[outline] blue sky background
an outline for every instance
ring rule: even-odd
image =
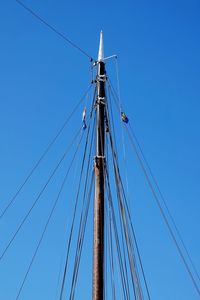
[[[200,271],[200,243],[199,239],[200,217],[200,187],[199,183],[200,169],[199,155],[200,151],[200,91],[199,87],[200,75],[200,1],[154,1],[71,1],[35,1],[27,0],[23,2],[93,56],[97,55],[100,29],[104,31],[105,55],[118,54],[119,60],[121,97],[124,106],[168,204],[193,258],[196,267]],[[1,44],[0,67],[0,99],[1,103],[0,116],[0,209],[4,207],[18,187],[89,85],[90,79],[90,65],[88,59],[71,47],[28,13],[14,1],[0,1],[0,28]],[[195,291],[164,225],[130,147],[127,146],[127,155],[130,159],[128,170],[132,174],[129,178],[130,191],[132,195],[130,201],[131,209],[152,297],[156,300],[195,300],[200,299]],[[55,299],[60,265],[66,238],[65,231],[70,211],[65,210],[65,196],[57,210],[20,299],[29,300],[47,300]],[[0,300],[14,300],[37,240],[53,200],[52,196],[58,189],[60,177],[58,176],[44,198],[0,264]],[[17,200],[12,208],[0,222],[0,250],[4,249],[6,243],[37,193],[66,146],[67,140],[71,140],[76,129],[81,126],[82,106],[63,136],[39,172],[34,175],[31,182]],[[90,272],[86,268],[89,263],[85,261],[83,265],[87,272],[76,299],[81,299],[83,287],[87,296],[83,299],[89,299]],[[113,83],[115,81],[115,64],[109,61],[108,66]],[[65,193],[73,194],[73,186],[69,185]],[[91,238],[88,238],[86,250],[91,248]]]

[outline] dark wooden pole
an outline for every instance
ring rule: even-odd
[[[96,145],[95,170],[95,189],[94,212],[94,231],[93,254],[93,300],[104,300],[104,164],[105,160],[104,153],[105,127],[105,82],[106,78],[105,73],[105,65],[103,61],[98,61],[97,88],[96,126]]]

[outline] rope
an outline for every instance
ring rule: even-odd
[[[122,145],[123,147],[123,154],[125,169],[125,171],[126,187],[128,202],[130,207],[129,185],[128,180],[127,164],[126,151],[125,139],[124,132],[124,128],[122,122],[120,122],[121,126]],[[119,71],[118,57],[116,55],[115,59],[116,57],[115,61],[117,82],[118,95],[118,99],[120,110],[119,112],[120,116],[119,116],[121,120],[122,105],[121,96],[120,88]]]
[[[108,234],[109,239],[108,240],[110,252],[110,262],[111,276],[112,274],[111,279],[112,288],[113,298],[115,300],[116,298],[116,290],[114,278],[114,273],[115,273],[114,269],[113,252],[112,234],[111,219],[111,214],[109,209],[109,222],[108,226],[109,230],[108,229],[109,236]]]
[[[94,170],[93,170],[90,187],[88,193],[87,202],[86,200],[87,186],[89,174],[89,168],[91,161],[91,153],[94,139],[95,119],[94,120],[93,129],[92,129],[90,146],[89,148],[88,161],[86,173],[85,180],[83,195],[83,202],[82,206],[80,223],[77,242],[76,249],[75,261],[74,266],[72,284],[71,283],[70,299],[74,299],[76,283],[77,281],[78,272],[80,263],[81,256],[83,243],[84,239],[85,231],[87,220],[88,213],[92,191],[94,180]]]
[[[125,276],[128,283],[128,278],[127,265],[125,255],[124,241],[124,237],[122,233],[122,245],[123,250],[124,262],[125,272]],[[110,129],[112,128],[114,132],[113,116],[110,122],[110,120],[108,106],[107,104],[106,109],[106,114],[108,122],[108,125]],[[120,218],[120,222],[121,232],[122,232],[122,225],[121,220]],[[111,136],[112,134],[112,130],[109,130],[110,134]],[[128,292],[129,294],[129,285],[127,285]],[[117,154],[115,149],[115,154],[117,158]],[[114,142],[113,140],[113,144],[115,144]]]
[[[153,186],[151,182],[147,172],[141,159],[135,145],[133,140],[127,127],[125,127],[127,132],[132,146],[140,164],[146,179],[149,186],[151,190],[157,205],[160,211],[164,221],[166,225],[174,243],[177,249],[181,259],[190,278],[192,282],[194,287],[200,297],[200,290],[198,285],[194,277],[186,260],[182,251],[170,225],[163,209],[158,198]]]
[[[61,127],[58,131],[54,138],[51,141],[36,163],[30,171],[27,176],[23,182],[19,187],[16,192],[10,200],[6,207],[3,210],[0,215],[0,221],[13,203],[24,187],[29,180],[40,164],[46,156],[49,151],[55,143],[58,138],[61,134],[80,105],[83,101],[85,97],[91,89],[92,85],[89,86],[89,87],[83,95],[80,100],[76,105]]]
[[[46,188],[53,177],[63,161],[67,155],[70,149],[74,143],[80,131],[80,129],[71,143],[66,150],[56,166],[43,187],[36,198],[32,205],[21,222],[20,223],[16,231],[15,232],[7,245],[0,256],[0,262],[4,256],[20,231],[27,219],[38,202]],[[82,128],[81,129],[82,131]]]
[[[116,137],[115,131],[114,120],[114,116],[113,112],[112,105],[108,105],[109,103],[107,102],[107,111],[106,109],[107,118],[110,124],[109,126],[109,130],[112,130],[113,135],[114,145],[116,150],[116,154],[118,154],[118,151],[116,141],[117,140]],[[110,99],[111,99],[111,90],[109,85],[108,92],[108,99]],[[110,100],[110,104],[111,104],[111,100]]]
[[[108,294],[109,286],[109,273],[110,275],[110,283],[112,294],[112,300],[116,300],[116,291],[114,275],[115,274],[114,261],[114,256],[112,236],[111,214],[108,201],[106,201],[105,202],[105,236],[106,234],[105,243],[105,294],[104,298],[106,299],[110,299],[109,292]],[[107,193],[107,185],[105,185],[105,196]],[[104,198],[107,200],[106,197]]]
[[[121,193],[119,187],[119,178],[118,174],[119,170],[116,166],[115,154],[111,135],[110,134],[110,139],[111,147],[113,154],[113,163],[115,179],[116,186],[117,192],[118,203],[120,214],[121,219],[122,217],[125,238],[126,242],[128,255],[130,268],[131,270],[131,277],[133,285],[135,296],[135,298],[141,300],[143,299],[139,281],[139,278],[137,273],[135,259],[133,250],[131,246],[130,235],[129,237],[127,226],[127,222],[125,216],[125,212],[122,200]]]
[[[68,263],[69,255],[71,244],[72,237],[76,215],[80,190],[82,179],[84,166],[85,162],[86,152],[87,152],[88,138],[90,130],[90,126],[89,124],[87,134],[85,147],[83,156],[81,168],[80,175],[77,192],[75,203],[72,220],[70,231],[70,233],[67,246],[67,251],[65,263],[63,274],[63,276],[61,288],[59,299],[62,300],[63,298],[64,289]],[[92,104],[92,110],[90,116],[91,119],[92,115],[92,114],[94,106]],[[95,95],[93,101],[94,102],[95,100]]]
[[[116,220],[115,213],[113,205],[111,189],[110,184],[109,176],[106,167],[106,179],[108,192],[108,196],[109,206],[111,210],[112,218],[112,223],[115,237],[116,249],[117,247],[118,260],[120,269],[120,273],[122,285],[123,295],[124,295],[124,299],[130,299],[130,297],[129,290],[127,286],[128,282],[126,281],[124,273],[124,269],[122,257],[121,253],[120,244],[117,228],[117,224]]]
[[[129,138],[133,147],[137,157],[139,161],[148,183],[152,191],[160,211],[168,228],[173,241],[174,241],[179,254],[192,281],[195,288],[199,295],[200,295],[200,289],[194,277],[181,249],[175,235],[174,234],[172,229],[163,210],[159,200],[149,177],[141,159],[131,136],[126,126],[125,126],[127,133],[128,131]],[[137,139],[133,131],[132,132],[132,134],[135,139],[142,156],[145,163],[153,181],[158,191],[170,218],[177,234],[183,247],[190,262],[194,272],[198,279],[200,281],[200,277],[198,272],[191,257],[184,241],[182,237],[174,219],[165,200],[153,173],[146,159]],[[120,109],[119,105],[116,101],[117,97],[117,95],[110,81],[109,81],[113,91],[113,98],[115,101],[116,106]],[[132,129],[130,126],[130,130],[133,130]]]
[[[84,212],[83,212],[80,224],[79,230],[79,234],[77,242],[76,253],[74,268],[73,273],[73,277],[71,287],[70,295],[69,299],[72,300],[74,299],[75,294],[75,290],[77,282],[78,273],[82,251],[83,244],[85,233],[86,226],[87,222],[88,213],[90,204],[91,196],[93,195],[92,191],[94,184],[94,172],[93,170],[90,187],[88,193],[88,197],[86,203],[83,203],[83,208]],[[86,206],[84,210],[84,205]]]
[[[135,243],[136,247],[136,249],[140,265],[141,268],[144,281],[146,290],[147,291],[148,299],[150,300],[150,295],[145,275],[144,270],[141,259],[141,255],[140,255],[138,246],[132,223],[131,220],[130,214],[127,203],[124,191],[123,185],[119,171],[119,168],[117,160],[117,156],[114,149],[114,145],[111,132],[110,133],[110,141],[111,147],[113,154],[114,162],[113,160],[116,177],[117,186],[118,194],[120,202],[121,215],[124,217],[125,217],[124,222],[125,225],[128,224],[127,217],[125,212],[126,212],[123,202],[123,197],[124,199],[126,208],[128,212],[129,221],[130,223],[133,235],[133,239]],[[131,244],[130,231],[127,225],[126,228],[127,236],[128,236],[130,241],[130,246]],[[119,189],[119,186],[121,186],[123,195],[122,197],[121,193]],[[141,298],[140,292],[138,295],[139,299]],[[132,254],[134,250],[133,249],[131,245],[131,248]]]
[[[143,266],[141,257],[138,245],[135,233],[132,222],[130,213],[127,202],[124,190],[123,185],[120,174],[118,173],[118,174],[120,185],[121,186],[124,200],[126,209],[128,214],[130,226],[131,226],[131,229],[136,250],[138,256],[140,267],[141,269],[144,282],[147,294],[149,300],[151,300],[149,289],[147,283],[146,276],[144,271],[144,267]],[[117,169],[119,173],[119,169],[117,166]],[[128,230],[130,236],[130,231],[128,228]],[[125,211],[125,207],[123,210]],[[125,215],[126,217],[126,214]]]
[[[60,37],[73,47],[80,51],[82,54],[89,58],[92,63],[93,59],[87,52],[86,52],[76,44],[73,42],[67,37],[62,33],[61,33],[53,26],[48,23],[42,18],[31,9],[22,2],[20,0],[16,0],[16,2],[20,5],[33,16],[50,29]]]
[[[47,220],[44,227],[43,231],[39,240],[36,248],[33,255],[30,263],[28,267],[22,282],[19,289],[16,299],[17,300],[18,300],[20,296],[26,281],[28,276],[30,272],[40,247],[49,224],[59,200],[61,194],[63,190],[67,179],[71,168],[75,159],[79,148],[83,137],[83,133],[79,142],[73,157],[69,167],[64,178],[60,188],[59,192],[53,205]]]
[[[120,174],[118,174],[122,191],[126,209],[128,214],[129,222],[131,227],[131,231],[133,236],[134,243],[136,248],[136,250],[138,257],[142,273],[142,274],[144,281],[145,286],[147,293],[148,299],[151,300],[149,289],[147,283],[146,276],[145,274],[139,249],[136,237],[135,230],[134,230],[131,218],[130,212],[126,198],[124,189]]]
[[[146,158],[134,131],[130,123],[129,124],[130,130],[134,139],[135,139],[137,145],[144,161],[144,162],[146,165],[150,175],[151,176],[154,183],[162,200],[168,214],[175,229],[177,234],[186,253],[193,269],[196,275],[200,282],[200,276],[197,270],[190,254],[185,243],[178,227],[176,224],[175,220],[171,213],[163,194],[156,179],[148,162]]]

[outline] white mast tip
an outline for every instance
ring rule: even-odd
[[[101,61],[105,60],[104,59],[104,55],[103,40],[103,33],[101,29],[100,36],[99,50],[98,55],[98,62]]]

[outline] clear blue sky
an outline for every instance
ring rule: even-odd
[[[132,0],[116,1],[57,1],[53,0],[43,1],[23,0],[27,5],[93,56],[97,55],[100,29],[104,31],[105,55],[118,54],[119,58],[121,98],[124,106],[162,190],[167,202],[188,247],[198,270],[200,271],[200,243],[199,239],[200,219],[200,158],[200,88],[200,4],[199,0],[137,1]],[[0,114],[0,210],[6,205],[31,168],[90,83],[89,63],[87,58],[71,47],[28,13],[14,1],[1,1],[0,6],[0,101],[1,105]],[[130,159],[133,175],[129,180],[132,196],[130,200],[137,234],[151,293],[154,300],[195,300],[199,299],[174,247],[135,160]],[[68,222],[65,197],[57,210],[20,299],[25,300],[50,300],[55,298],[65,236],[64,229]],[[58,190],[59,177],[48,192],[0,264],[0,300],[14,300],[37,240],[52,203],[51,195]],[[0,221],[0,251],[2,251],[18,223],[29,207],[45,179],[65,147],[66,141],[71,139],[74,128],[78,128],[81,121],[81,109],[74,120],[40,172],[36,173],[31,181],[4,219]],[[86,268],[82,275],[85,281],[81,285],[87,295],[89,273]],[[114,82],[114,65],[111,61],[108,68],[113,76]],[[133,155],[131,149],[127,149],[129,156]],[[72,188],[68,187],[67,193],[72,193]],[[76,299],[82,299],[79,293]]]

